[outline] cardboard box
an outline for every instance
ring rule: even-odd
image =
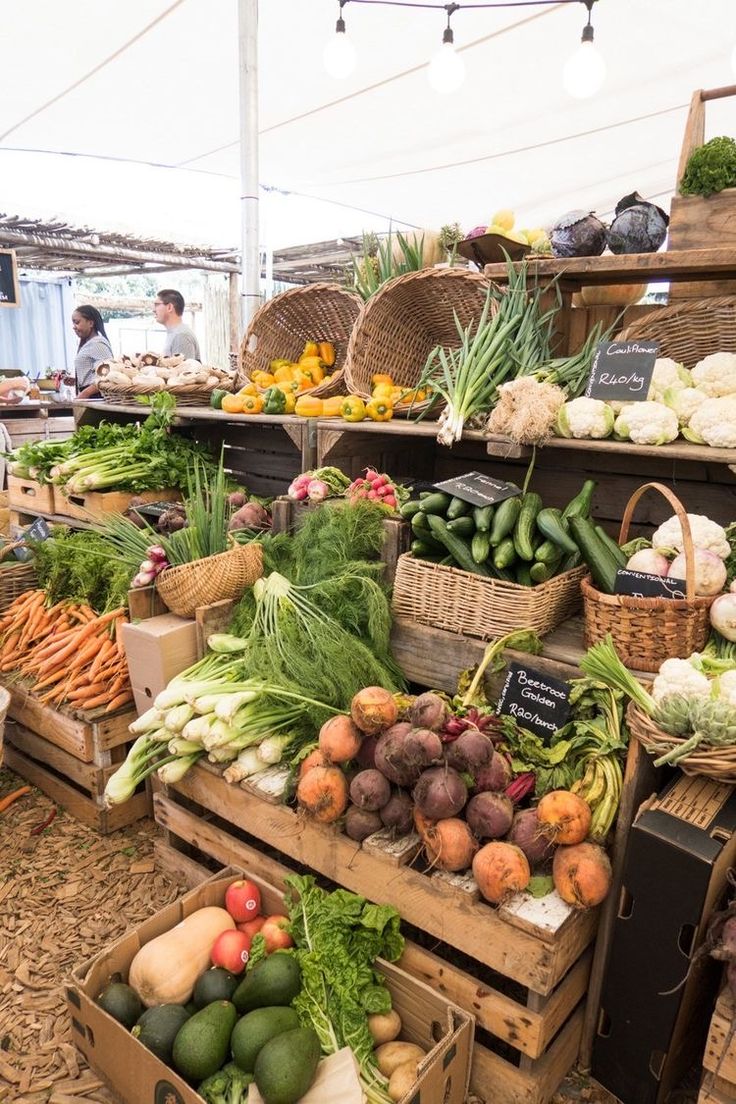
[[[164,614],[136,623],[123,624],[123,639],[137,712],[141,714],[151,707],[156,696],[176,676],[196,662],[198,658],[197,630],[195,621],[179,617],[173,614]]]
[[[601,1013],[593,1049],[592,1072],[595,1078],[625,1104],[654,1104],[662,1101],[695,1061],[699,1062],[720,974],[719,965],[705,955],[690,968],[694,955],[703,940],[711,914],[717,909],[727,888],[727,873],[736,861],[736,789],[699,776],[689,777],[678,775],[650,806],[645,806],[632,827],[627,849],[621,895],[601,1002]]]
[[[130,963],[141,946],[165,932],[200,907],[223,904],[226,887],[243,873],[230,867],[188,893],[127,934],[88,963],[75,969],[66,993],[73,1040],[90,1066],[110,1083],[114,1092],[127,1104],[202,1104],[202,1098],[183,1080],[95,1003],[95,999],[114,974],[127,979]],[[474,1031],[474,1018],[435,991],[390,963],[378,962],[378,969],[383,973],[403,1023],[402,1039],[422,1045],[429,1053],[420,1066],[417,1083],[400,1104],[464,1104],[468,1090]],[[251,874],[247,874],[261,889],[264,913],[283,913],[283,897],[275,888]]]

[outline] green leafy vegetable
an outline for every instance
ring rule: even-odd
[[[126,605],[131,575],[129,567],[117,557],[115,546],[98,534],[90,531],[74,531],[61,527],[54,527],[52,536],[45,541],[31,544],[39,583],[46,591],[51,604],[64,600],[88,603],[91,608],[100,613]]]
[[[692,195],[709,196],[722,190],[736,186],[736,141],[730,137],[720,136],[712,139],[694,151],[688,161],[679,190],[682,195]]]

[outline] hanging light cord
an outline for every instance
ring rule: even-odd
[[[560,3],[584,3],[590,10],[595,0],[490,0],[490,2],[460,2],[449,4],[426,2],[422,0],[339,0],[341,9],[349,3],[435,10],[446,10],[449,16],[458,10],[467,9],[485,9],[527,7],[552,5]]]

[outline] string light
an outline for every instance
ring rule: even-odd
[[[339,14],[335,35],[326,46],[323,54],[325,70],[336,79],[344,79],[354,71],[357,61],[356,49],[347,35],[342,10],[348,2],[383,6],[446,11],[447,25],[444,31],[441,46],[428,65],[428,79],[431,86],[440,93],[454,92],[463,84],[465,77],[465,65],[455,48],[453,31],[450,24],[451,16],[460,9],[518,8],[548,6],[570,3],[584,3],[588,11],[588,21],[583,30],[581,43],[576,52],[568,59],[563,72],[563,83],[568,93],[577,98],[586,98],[595,94],[603,84],[606,74],[606,62],[594,45],[594,31],[591,21],[592,6],[598,0],[494,0],[470,2],[439,3],[426,0],[339,0]],[[732,64],[736,73],[736,48],[733,49]]]

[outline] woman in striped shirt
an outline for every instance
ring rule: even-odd
[[[97,385],[96,370],[100,363],[112,359],[113,354],[100,313],[94,306],[82,305],[76,308],[72,315],[72,325],[79,342],[78,350],[74,363],[77,390],[79,398],[89,398],[100,394]]]

